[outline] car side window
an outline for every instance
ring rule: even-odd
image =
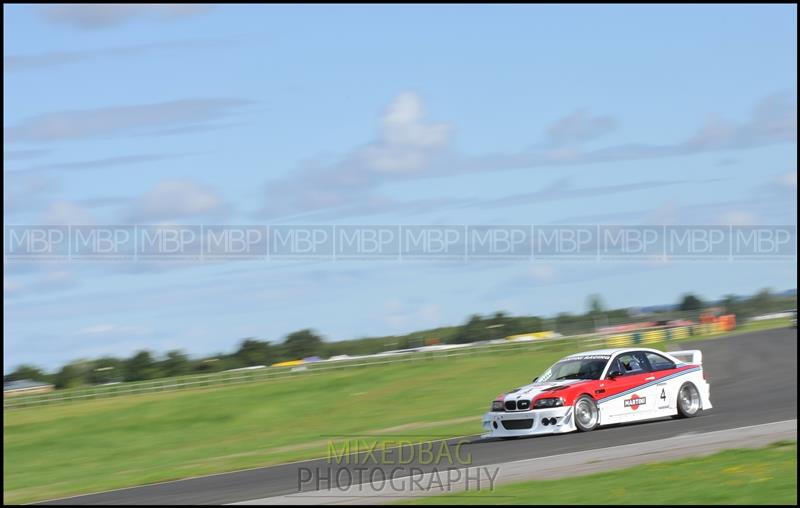
[[[645,353],[641,351],[633,352],[634,357],[639,363],[644,371],[649,372],[652,370],[650,365],[645,355]]]
[[[618,372],[624,372],[624,370],[619,362],[619,361],[616,357],[610,364],[608,368],[608,370],[606,374],[606,378],[610,378],[610,373],[617,371]]]
[[[675,368],[675,364],[671,361],[664,357],[658,354],[650,352],[646,352],[645,355],[653,371],[657,371],[673,369]]]
[[[625,353],[618,356],[616,360],[621,367],[624,375],[634,375],[646,372],[645,365],[642,365],[641,359],[637,359],[635,353]]]

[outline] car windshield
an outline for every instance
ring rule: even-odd
[[[568,358],[560,361],[550,367],[538,378],[537,382],[543,382],[573,379],[582,379],[599,380],[610,356],[593,356],[591,357],[578,357]]]

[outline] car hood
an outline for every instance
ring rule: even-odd
[[[567,380],[537,383],[532,383],[508,392],[504,395],[503,400],[507,401],[511,400],[526,399],[532,399],[544,392],[552,391],[556,392],[558,388],[570,386],[582,383],[590,382],[590,380],[582,380]]]

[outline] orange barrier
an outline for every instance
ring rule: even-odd
[[[736,329],[736,318],[735,314],[729,314],[727,315],[723,315],[718,318],[720,324],[723,331],[728,331]]]
[[[693,334],[718,333],[734,330],[736,327],[736,318],[735,314],[722,315],[717,317],[710,314],[707,314],[700,317],[700,324],[693,326]]]

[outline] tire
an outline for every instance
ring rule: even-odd
[[[581,395],[575,402],[573,406],[573,416],[575,425],[580,432],[588,432],[593,430],[599,425],[599,409],[594,399],[588,395]]]
[[[685,382],[680,388],[677,395],[677,407],[678,413],[675,417],[682,418],[690,418],[696,416],[701,410],[702,405],[700,395],[698,390],[694,384],[690,382]]]

